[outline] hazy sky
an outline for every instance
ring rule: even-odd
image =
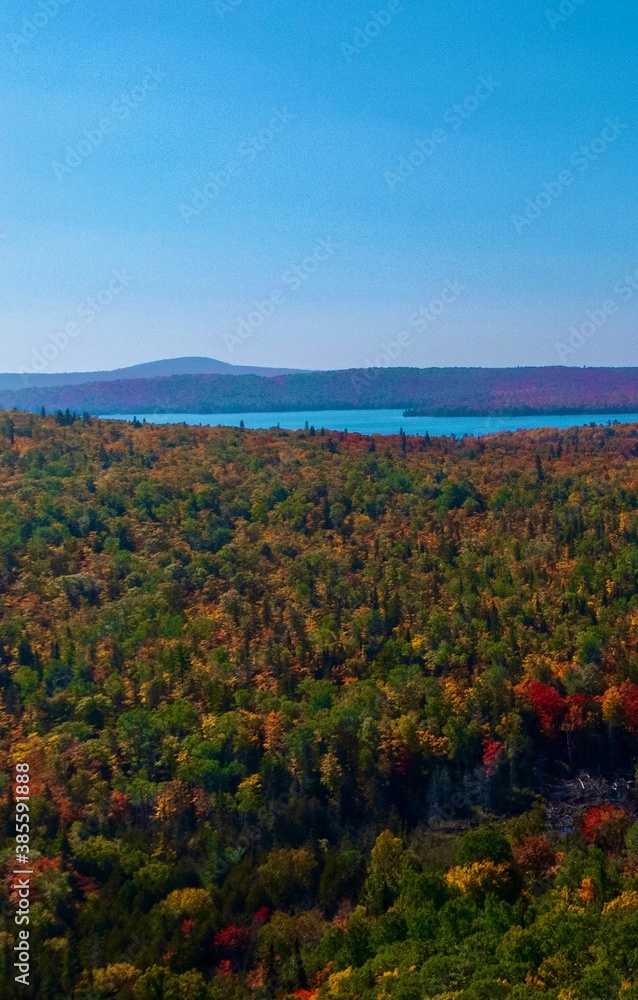
[[[627,0],[446,2],[298,0],[104,0],[4,0],[1,18],[2,170],[0,177],[0,370],[86,370],[192,353],[237,363],[333,368],[379,363],[415,365],[638,364],[638,251],[636,227],[638,12]]]

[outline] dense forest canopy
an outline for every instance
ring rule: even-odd
[[[425,414],[439,416],[595,413],[638,413],[638,368],[584,368],[555,366],[549,367],[491,368],[441,368],[373,367],[333,371],[313,371],[264,377],[254,374],[176,374],[171,377],[143,377],[69,385],[28,387],[30,376],[25,376],[23,389],[0,392],[0,406],[38,412],[43,405],[50,410],[69,408],[94,414],[206,413],[381,408],[403,408],[411,415]],[[390,354],[376,364],[389,365]]]
[[[638,425],[510,432],[483,439],[382,438],[309,429],[297,432],[128,424],[60,413],[55,417],[0,413],[0,681],[2,909],[0,996],[9,1000],[26,995],[13,981],[15,812],[11,770],[18,760],[30,764],[34,891],[31,920],[35,997],[45,1000],[281,1000],[457,1000],[638,998],[638,842],[634,782],[638,735]]]

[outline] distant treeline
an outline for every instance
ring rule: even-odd
[[[30,388],[0,394],[0,407],[37,411],[44,405],[49,412],[68,409],[93,414],[134,413],[143,414],[179,412],[199,413],[315,409],[402,408],[409,415],[476,415],[638,412],[638,368],[572,368],[559,367],[494,369],[482,368],[386,368],[300,373],[273,377],[221,375],[179,375],[170,377],[87,383],[76,385]]]

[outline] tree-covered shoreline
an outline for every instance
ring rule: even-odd
[[[37,412],[44,406],[50,411],[67,408],[96,415],[147,414],[206,414],[256,412],[377,409],[402,409],[407,415],[454,416],[506,416],[540,414],[609,414],[638,412],[638,368],[586,368],[559,366],[504,368],[412,368],[389,365],[389,357],[380,366],[345,370],[296,372],[265,377],[257,374],[180,374],[93,381],[72,379],[73,384],[31,385],[27,374],[20,388],[0,391],[0,407]]]

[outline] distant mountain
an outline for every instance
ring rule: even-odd
[[[0,407],[39,410],[43,404],[47,410],[68,409],[95,414],[129,413],[140,416],[164,413],[202,413],[254,411],[401,408],[409,415],[474,415],[638,412],[638,368],[584,368],[548,367],[503,369],[465,368],[388,368],[296,373],[264,377],[253,375],[180,375],[23,389],[17,392],[0,392]]]
[[[205,357],[185,357],[151,362],[114,370],[87,372],[24,374],[12,373],[0,375],[0,390],[18,391],[27,388],[72,385],[88,383],[174,376],[179,375],[252,375],[267,377],[297,372],[297,369],[256,367],[252,366],[238,366]]]

